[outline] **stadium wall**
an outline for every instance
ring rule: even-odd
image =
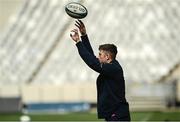
[[[6,85],[4,84],[0,85],[0,98],[12,98],[16,97],[16,98],[20,97],[22,101],[22,103],[26,105],[29,104],[47,104],[52,103],[50,104],[65,103],[85,103],[96,104],[96,88],[95,83],[85,82],[87,83],[74,83],[52,84],[35,84],[13,85]],[[172,96],[172,94],[174,95],[173,85],[170,83],[155,83],[151,84],[141,83],[135,83],[130,86],[128,85],[126,90],[127,90],[126,94],[128,102],[129,102],[131,111],[132,110],[162,110],[166,109],[168,104],[173,104],[174,102],[174,96]],[[164,88],[167,91],[162,92]]]
[[[96,101],[96,89],[95,84],[91,83],[85,83],[81,84],[79,83],[73,84],[69,83],[65,83],[60,85],[44,84],[36,84],[18,85],[0,85],[0,97],[19,97],[19,95],[22,99],[23,103],[47,103],[68,102],[84,102],[95,103]]]

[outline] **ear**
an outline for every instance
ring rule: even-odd
[[[110,55],[111,54],[107,53],[106,58],[108,61],[110,59]]]

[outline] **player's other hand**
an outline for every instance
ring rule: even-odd
[[[70,36],[71,37],[73,41],[78,42],[80,41],[79,32],[78,34],[78,29],[73,29],[72,31],[71,29]]]
[[[79,30],[82,36],[86,35],[86,29],[84,24],[81,20],[77,19],[79,20],[75,21],[75,23],[76,21],[75,26],[78,27]]]

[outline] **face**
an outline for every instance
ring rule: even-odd
[[[100,49],[98,58],[100,62],[101,63],[108,63],[110,58],[108,53],[105,51],[101,50]]]

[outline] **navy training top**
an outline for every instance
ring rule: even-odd
[[[79,53],[84,62],[92,69],[97,72],[100,73],[98,77],[96,82],[97,90],[97,104],[98,118],[105,118],[112,115],[114,113],[115,113],[122,117],[125,116],[129,116],[129,106],[126,100],[125,95],[125,82],[121,65],[119,64],[117,60],[114,60],[109,63],[107,63],[101,64],[94,54],[87,35],[83,36],[81,36],[82,43],[81,41],[76,44]]]

